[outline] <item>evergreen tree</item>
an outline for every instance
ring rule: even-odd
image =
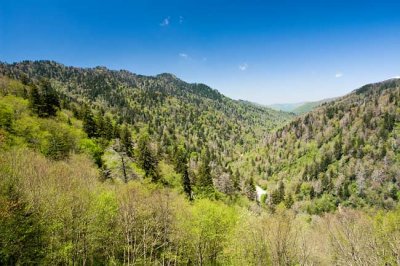
[[[34,113],[35,113],[40,116],[41,116],[42,106],[42,101],[41,96],[39,90],[37,86],[33,84],[31,89],[29,97],[30,101],[30,106]]]
[[[234,189],[238,191],[240,191],[241,190],[240,185],[240,174],[238,169],[236,169],[235,173],[232,178],[233,180],[232,179]]]
[[[187,171],[187,153],[183,145],[179,145],[176,149],[174,156],[174,158],[175,170],[179,173],[183,174],[186,169]]]
[[[157,182],[159,179],[158,166],[158,162],[157,158],[151,148],[148,134],[142,134],[139,138],[136,153],[137,160],[139,165],[145,172],[146,177],[150,177],[151,178],[153,182]]]
[[[85,107],[84,111],[83,120],[83,128],[84,130],[87,134],[89,138],[97,137],[97,128],[93,115],[91,111],[88,107]]]
[[[278,189],[274,189],[271,193],[269,198],[270,204],[275,205],[279,204],[281,202],[281,198],[279,192],[279,190]]]
[[[97,133],[96,131],[97,136],[106,138],[105,137],[106,133],[105,123],[104,114],[103,112],[98,112],[96,116],[96,127]]]
[[[210,160],[206,152],[202,157],[200,166],[198,172],[198,176],[197,185],[202,188],[209,188],[213,187],[213,180],[211,175]]]
[[[287,209],[290,209],[294,203],[294,201],[293,197],[291,193],[289,193],[286,197],[284,201],[284,203]]]
[[[284,200],[285,196],[285,187],[283,182],[282,181],[281,179],[278,184],[279,200],[279,202],[282,202]]]
[[[251,200],[256,200],[257,195],[256,192],[256,188],[254,183],[254,179],[251,177],[245,181],[245,193],[247,197]]]
[[[44,117],[54,116],[56,114],[57,110],[60,106],[60,101],[58,97],[58,95],[55,90],[52,86],[50,82],[47,80],[43,80],[41,81],[42,101],[42,106],[43,108],[41,114]]]
[[[187,153],[183,145],[179,145],[179,146],[175,148],[174,159],[175,169],[178,173],[182,174],[182,185],[185,193],[191,201],[192,197],[192,191],[191,182],[189,176],[188,168],[187,164],[188,162],[187,157]]]
[[[314,186],[311,186],[310,191],[310,199],[313,199],[315,196],[315,191]]]
[[[107,140],[111,140],[113,137],[113,133],[114,129],[111,118],[107,115],[106,115],[104,119],[104,136]]]
[[[31,109],[40,117],[46,117],[55,116],[57,111],[60,106],[60,102],[58,96],[56,92],[49,81],[45,80],[41,80],[39,87],[33,84],[29,96]]]
[[[283,182],[280,180],[278,184],[278,187],[271,192],[270,198],[270,202],[274,205],[276,205],[284,201],[285,197],[285,190]]]
[[[182,181],[183,189],[185,193],[190,200],[192,200],[192,191],[191,182],[189,177],[189,173],[187,167],[186,168],[183,172],[182,177]]]
[[[120,135],[120,138],[123,151],[130,157],[132,157],[132,140],[131,133],[128,126],[125,123],[122,127]]]

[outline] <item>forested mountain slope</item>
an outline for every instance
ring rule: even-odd
[[[126,124],[133,133],[133,145],[137,145],[139,137],[144,131],[149,135],[152,148],[158,156],[157,160],[165,160],[172,162],[177,159],[181,145],[190,163],[189,173],[192,183],[201,183],[201,166],[205,167],[204,177],[208,186],[215,186],[218,190],[230,194],[244,189],[245,183],[253,184],[247,171],[238,171],[232,162],[238,161],[243,153],[253,149],[268,132],[290,119],[293,115],[230,99],[203,84],[190,84],[182,81],[170,74],[162,74],[152,77],[138,75],[125,71],[112,71],[102,67],[92,68],[81,68],[69,67],[50,61],[25,61],[20,63],[0,65],[0,72],[9,77],[19,79],[27,83],[47,79],[60,97],[62,107],[70,110],[80,119],[90,118],[98,128],[88,132],[89,136],[101,139],[103,133]],[[119,142],[103,147],[102,167],[114,176],[123,176],[115,165],[107,159],[115,159],[115,146]],[[124,179],[131,179],[141,175],[134,166],[131,170],[123,173]],[[128,153],[129,157],[136,157]]]
[[[286,199],[292,204],[292,200],[302,202],[296,205],[312,212],[319,212],[335,209],[338,204],[356,207],[368,206],[393,207],[399,199],[400,165],[400,79],[394,79],[378,83],[367,85],[337,100],[324,104],[313,111],[298,118],[269,136],[258,153],[259,158],[267,173],[264,177],[270,186],[270,204],[276,204]]]
[[[77,81],[78,86],[68,90],[68,79],[50,77],[50,81],[25,69],[22,73],[16,66],[2,65],[1,70],[7,76],[0,76],[0,265],[104,265],[385,265],[399,264],[400,208],[392,209],[398,201],[399,153],[399,80],[367,86],[334,102],[325,105],[270,134],[257,123],[267,127],[279,122],[259,121],[270,111],[250,104],[232,101],[211,90],[200,93],[181,87],[185,92],[181,98],[164,93],[163,102],[144,88],[123,88],[128,92],[142,92],[144,96],[122,98],[123,105],[110,104],[107,97],[91,95],[97,86],[86,87],[85,82]],[[233,139],[224,141],[226,149],[230,148],[237,157],[223,158],[225,150],[214,144],[213,134],[235,134],[235,122],[238,130],[248,130],[242,146]],[[196,113],[195,107],[200,109],[196,122],[180,122],[168,116],[182,113],[181,104]],[[265,184],[268,192],[267,205],[254,203],[254,179]],[[169,74],[148,79],[168,87],[169,79],[179,82]],[[97,72],[115,73],[102,69],[86,70],[70,68],[72,72],[87,71],[92,74],[77,75],[83,80]],[[129,121],[130,104],[141,104],[145,115],[138,110],[133,114],[137,120]],[[99,81],[98,95],[108,90],[110,98],[119,87],[104,89]],[[246,115],[227,113],[236,105],[246,111]],[[206,140],[201,143],[188,141],[184,134]],[[208,122],[222,121],[232,129],[226,129]],[[193,133],[195,124],[204,129],[203,136]],[[156,119],[161,119],[165,125],[160,136]],[[51,71],[53,62],[40,62]],[[206,104],[221,107],[216,110],[208,108]],[[363,211],[346,207],[367,207]],[[333,212],[339,204],[345,205],[337,211]]]

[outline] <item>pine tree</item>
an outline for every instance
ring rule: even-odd
[[[113,134],[114,128],[111,119],[108,115],[106,115],[104,121],[104,136],[107,140],[111,140],[113,138]]]
[[[30,98],[29,96],[30,102],[30,106],[34,113],[35,113],[40,116],[41,116],[42,106],[42,101],[40,93],[38,88],[36,85],[32,85],[32,87],[30,93]]]
[[[122,148],[125,153],[130,157],[132,157],[132,140],[131,133],[127,125],[125,124],[124,124],[121,130],[120,137]]]
[[[275,205],[279,204],[281,202],[280,199],[279,191],[276,189],[275,189],[271,192],[269,200],[270,204]]]
[[[187,153],[183,145],[179,145],[178,147],[175,147],[174,158],[175,169],[178,173],[182,174],[182,183],[183,189],[185,193],[190,200],[192,200],[192,191],[191,182],[189,176],[188,168],[187,164],[188,162],[187,157]]]
[[[189,177],[189,173],[187,167],[186,168],[183,173],[182,178],[182,183],[184,191],[187,196],[191,201],[192,199],[192,191],[191,182]]]
[[[254,179],[251,177],[245,181],[245,193],[247,197],[251,200],[256,200],[257,195],[256,192],[256,188],[254,183]]]
[[[101,137],[105,137],[106,132],[105,125],[104,113],[102,112],[98,112],[96,116],[96,127],[97,133],[96,131],[97,136]]]
[[[270,198],[270,202],[274,205],[276,205],[284,201],[285,197],[285,190],[284,185],[282,181],[279,181],[278,186],[278,187],[271,192]]]
[[[41,80],[39,87],[33,84],[29,96],[31,108],[39,117],[46,117],[55,116],[57,111],[60,106],[60,102],[58,96],[56,92],[49,81],[45,80]]]
[[[97,128],[93,115],[91,111],[88,107],[85,107],[83,118],[83,128],[84,130],[87,134],[89,138],[97,137]]]
[[[291,193],[289,193],[286,197],[284,201],[284,203],[287,209],[290,209],[294,203],[294,201],[293,197]]]
[[[241,190],[240,185],[240,174],[238,169],[236,169],[235,173],[232,178],[233,180],[232,179],[233,183],[233,186],[235,190],[239,191]]]
[[[279,200],[281,203],[284,200],[285,196],[285,187],[283,182],[282,181],[281,179],[278,184]]]
[[[315,196],[315,191],[314,186],[311,186],[310,191],[310,199],[313,199]]]
[[[43,106],[42,115],[44,117],[54,116],[56,114],[57,110],[60,106],[60,101],[56,92],[49,81],[47,80],[42,80],[41,82],[42,98],[43,103],[42,106]]]
[[[179,145],[176,149],[174,156],[174,158],[175,170],[179,173],[183,174],[186,169],[187,171],[187,153],[183,145]]]
[[[139,139],[136,151],[136,155],[137,159],[139,165],[145,172],[146,177],[150,177],[151,178],[153,182],[157,182],[159,179],[158,166],[158,162],[157,158],[152,150],[150,146],[149,138],[148,134],[142,134]]]
[[[198,181],[197,183],[198,187],[205,188],[209,188],[213,187],[213,180],[211,174],[210,161],[208,156],[206,155],[207,153],[203,156],[202,155],[201,163],[198,172]]]

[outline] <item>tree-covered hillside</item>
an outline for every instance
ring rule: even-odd
[[[215,188],[226,195],[246,191],[246,184],[252,184],[250,171],[239,171],[232,162],[239,161],[243,153],[253,149],[260,139],[265,137],[268,132],[290,119],[293,115],[230,99],[203,84],[188,84],[169,74],[162,74],[152,77],[136,75],[126,71],[112,71],[102,67],[92,68],[81,68],[69,67],[50,61],[25,61],[20,63],[0,65],[0,72],[9,77],[19,79],[26,84],[39,82],[44,78],[59,96],[61,106],[71,111],[77,119],[81,119],[88,124],[85,129],[89,137],[94,137],[100,144],[102,150],[97,161],[107,174],[125,179],[134,179],[141,175],[140,169],[133,167],[122,173],[115,163],[119,142],[104,143],[103,139],[112,140],[117,131],[127,128],[127,136],[133,134],[132,146],[140,145],[141,135],[147,134],[146,140],[150,145],[157,156],[154,160],[168,161],[172,165],[183,149],[185,160],[189,161],[188,178],[192,184]],[[139,159],[129,149],[124,154],[126,162],[132,158],[138,163]],[[142,162],[143,166],[149,162]]]
[[[374,206],[385,208],[393,208],[399,200],[400,170],[400,80],[395,79],[379,83],[367,85],[347,95],[332,102],[326,103],[317,109],[298,118],[269,136],[256,154],[259,161],[257,165],[265,170],[264,181],[268,186],[271,196],[268,201],[272,206],[284,201],[289,201],[291,206],[295,200],[294,208],[299,208],[314,213],[319,213],[336,209],[338,205],[355,207]]]
[[[25,63],[10,66],[2,64],[1,70],[6,76],[0,76],[0,265],[297,265],[395,265],[400,263],[398,190],[399,166],[399,107],[400,99],[399,80],[370,85],[301,117],[274,131],[269,130],[287,119],[287,114],[274,112],[250,103],[233,101],[202,85],[190,85],[166,74],[153,78],[139,77],[147,86],[130,86],[111,78],[119,73],[102,69],[67,68],[51,62]],[[255,183],[265,184],[268,194],[259,205],[255,200]],[[86,81],[101,76],[95,86]],[[47,72],[34,68],[31,64],[48,68]],[[55,75],[57,68],[70,70]],[[133,80],[136,75],[121,72]],[[161,85],[152,88],[147,82]],[[364,207],[355,211],[350,207]]]

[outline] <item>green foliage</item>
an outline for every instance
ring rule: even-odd
[[[148,134],[144,133],[139,137],[136,150],[136,158],[139,165],[145,172],[146,177],[150,177],[153,182],[157,182],[159,180],[158,165],[158,160],[155,153],[150,145],[150,139]]]
[[[0,164],[0,264],[5,265],[15,265],[34,264],[41,260],[44,256],[44,252],[43,227],[38,215],[35,211],[23,197],[23,195],[17,190],[18,182],[9,177],[3,164]]]
[[[12,105],[11,107],[3,101],[1,102],[0,103],[0,127],[5,129],[6,130],[11,130],[13,121],[13,115],[14,117]]]
[[[93,140],[91,139],[81,139],[81,140],[79,144],[79,150],[83,151],[85,153],[89,154],[93,158],[95,163],[100,167],[103,165],[102,156],[104,153],[103,149]]]
[[[121,127],[120,139],[123,151],[129,156],[132,157],[133,153],[132,138],[131,133],[128,126],[125,124]],[[143,143],[140,144],[143,145]],[[147,143],[146,145],[148,145]]]
[[[192,195],[192,189],[191,182],[189,176],[188,169],[186,169],[183,171],[182,178],[182,183],[183,189],[188,198],[191,200],[193,196]]]
[[[83,128],[84,130],[87,134],[89,138],[92,138],[97,136],[97,127],[92,111],[87,107],[84,108],[83,121]]]
[[[176,149],[175,151],[174,158],[175,170],[182,175],[181,182],[183,189],[183,190],[189,199],[192,200],[193,195],[191,181],[189,175],[187,153],[183,145],[179,145]]]
[[[392,208],[397,205],[398,199],[395,192],[400,186],[398,175],[400,169],[395,162],[399,153],[398,145],[392,143],[398,143],[400,135],[396,133],[396,125],[399,121],[399,108],[396,104],[396,99],[400,99],[400,80],[393,80],[369,85],[339,99],[324,104],[312,111],[296,119],[275,132],[258,152],[266,157],[265,161],[270,165],[270,172],[267,183],[269,187],[273,187],[282,179],[286,180],[288,186],[298,202],[318,198],[315,202],[324,201],[324,206],[327,198],[336,198],[330,202],[338,202],[348,206],[356,207],[373,206],[385,206],[385,208]],[[317,204],[316,209],[327,211],[334,209],[333,207],[322,207]],[[301,188],[296,193],[294,184],[302,183]],[[272,198],[278,198],[277,192],[271,191]]]
[[[191,239],[190,243],[190,247],[194,252],[191,262],[201,265],[215,265],[219,262],[225,245],[233,229],[237,219],[236,213],[231,209],[220,203],[213,202],[206,199],[202,199],[195,202],[194,206],[191,210],[191,219],[184,221],[183,227],[189,234],[187,239]]]
[[[315,200],[311,202],[311,204],[307,206],[307,212],[310,214],[314,214],[318,215],[327,212],[332,212],[336,210],[337,206],[337,199],[333,196],[328,194],[324,194],[321,198],[315,199]]]
[[[53,87],[49,81],[45,79],[41,79],[41,80],[38,86],[33,84],[30,94],[30,101],[32,110],[40,117],[50,117],[56,114],[57,110],[60,106],[60,103],[58,95]]]
[[[24,66],[0,64],[0,73],[20,77],[21,82],[0,77],[0,264],[67,265],[83,264],[142,265],[334,265],[352,264],[369,265],[397,264],[398,260],[399,212],[397,205],[399,190],[399,88],[398,83],[385,83],[365,88],[341,99],[324,105],[263,138],[269,130],[289,117],[249,103],[233,101],[204,85],[185,83],[168,74],[151,77],[141,77],[123,71],[115,72],[101,68],[72,70],[53,62],[24,62]],[[239,190],[251,200],[256,199],[255,188],[257,182],[268,188],[268,199],[275,213],[268,213],[267,209],[238,195]],[[367,208],[373,206],[382,210],[351,211],[346,206]],[[39,76],[51,77],[50,83],[37,82]],[[58,97],[63,99],[61,109],[55,101]],[[23,73],[21,69],[29,69],[29,77]]]
[[[289,209],[293,206],[294,202],[294,200],[292,194],[289,193],[286,197],[285,196],[284,203],[286,208]]]
[[[202,189],[209,189],[213,187],[213,182],[211,174],[210,161],[210,155],[206,153],[204,153],[201,158],[201,160],[198,172],[197,181],[197,186]]]
[[[154,181],[160,180],[157,162],[162,159],[168,164],[173,164],[177,172],[182,175],[181,184],[188,195],[195,189],[197,196],[222,192],[231,196],[239,192],[255,199],[252,183],[265,185],[278,190],[269,192],[270,200],[274,206],[284,202],[289,192],[294,200],[307,201],[321,198],[324,194],[335,196],[343,205],[382,206],[391,208],[397,204],[399,187],[397,175],[399,169],[396,163],[400,157],[397,146],[398,136],[396,130],[398,122],[399,84],[398,80],[369,85],[340,99],[322,103],[318,108],[296,119],[275,131],[270,131],[292,117],[287,114],[242,101],[234,101],[202,84],[188,84],[169,74],[164,74],[154,77],[138,76],[125,71],[111,71],[104,68],[84,69],[73,69],[50,61],[26,62],[12,64],[1,64],[0,72],[21,82],[4,77],[0,83],[2,94],[14,94],[19,100],[10,105],[4,102],[0,106],[3,142],[13,145],[24,145],[41,151],[49,157],[58,160],[68,157],[70,153],[82,151],[91,155],[107,176],[120,176],[109,172],[121,168],[123,180],[141,178],[141,170]],[[109,164],[103,164],[104,153],[106,149],[117,151],[121,166],[107,168]],[[40,119],[36,119],[22,107],[27,102],[19,97],[27,97],[32,110],[39,115]],[[65,133],[58,132],[42,118],[57,118],[57,124]],[[303,182],[310,187],[295,192],[295,184]],[[82,128],[95,145],[90,145],[79,132]],[[65,110],[60,108],[58,99],[62,99],[62,107],[70,110],[74,117],[67,115]],[[143,142],[139,132],[148,131],[148,140]],[[285,180],[284,192],[279,189],[279,180]],[[186,154],[200,154],[200,157],[190,157]],[[133,153],[133,139],[137,142]],[[64,115],[55,115],[58,110]],[[120,142],[112,140],[119,137]]]
[[[188,84],[169,74],[164,74],[153,77],[140,76],[124,71],[113,71],[102,68],[85,69],[77,68],[69,68],[54,62],[44,61],[33,62],[26,61],[16,64],[0,64],[0,73],[17,79],[28,76],[25,80],[32,82],[44,77],[49,79],[53,88],[56,88],[63,103],[63,108],[70,109],[76,118],[83,120],[83,128],[89,138],[103,138],[107,140],[111,140],[120,136],[121,125],[126,123],[132,132],[132,138],[136,139],[135,135],[146,127],[153,146],[157,148],[157,157],[162,157],[174,163],[174,151],[178,143],[183,145],[188,154],[195,153],[208,149],[210,153],[210,170],[212,179],[217,179],[225,174],[233,177],[235,191],[241,191],[243,182],[229,172],[238,169],[242,160],[241,154],[255,148],[258,144],[259,139],[282,123],[289,119],[294,115],[283,112],[279,112],[257,105],[241,101],[235,101],[224,96],[203,84]],[[187,168],[194,182],[194,173],[198,172],[197,164],[193,163]],[[242,169],[247,174],[239,177],[244,180],[252,175],[250,166]],[[10,88],[9,81],[6,87]]]
[[[74,136],[72,131],[67,126],[56,123],[52,121],[47,121],[44,125],[47,130],[44,143],[43,144],[41,150],[43,154],[50,158],[57,160],[65,159],[69,154],[76,146],[76,136]]]
[[[256,194],[256,188],[254,183],[254,179],[251,177],[245,181],[244,191],[247,198],[251,200],[255,200],[257,195]]]

